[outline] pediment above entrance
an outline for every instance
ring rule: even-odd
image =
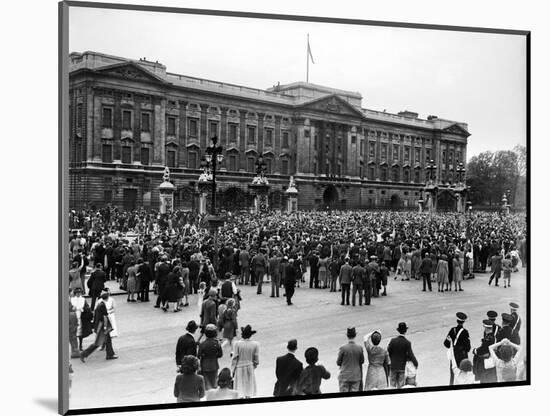
[[[329,113],[337,115],[350,116],[363,118],[363,113],[337,95],[333,94],[304,103],[300,107],[301,110],[312,110],[318,112]]]
[[[132,62],[126,62],[118,64],[112,65],[95,70],[98,73],[121,78],[143,82],[145,81],[166,84],[166,81],[157,75],[141,67],[137,64]]]

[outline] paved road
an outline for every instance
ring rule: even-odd
[[[480,275],[463,283],[464,292],[421,292],[421,281],[403,281],[390,279],[387,297],[375,298],[370,306],[340,306],[339,294],[319,289],[297,288],[293,306],[287,306],[283,298],[269,298],[269,285],[264,286],[264,293],[257,296],[253,287],[241,287],[244,300],[238,319],[240,327],[250,323],[258,332],[253,338],[260,342],[260,364],[256,372],[259,396],[271,396],[275,380],[274,365],[276,357],[286,352],[286,341],[291,338],[298,338],[298,358],[303,361],[303,353],[308,346],[316,346],[320,351],[320,360],[333,376],[321,386],[323,392],[338,391],[336,358],[339,346],[346,342],[345,332],[348,326],[356,326],[360,341],[365,333],[377,329],[381,330],[383,336],[382,345],[387,345],[399,321],[406,321],[409,327],[408,335],[420,365],[417,377],[418,383],[423,386],[448,385],[448,363],[442,342],[448,330],[455,322],[455,313],[460,310],[470,315],[465,327],[470,331],[473,347],[478,346],[482,333],[481,322],[490,308],[500,312],[509,312],[508,303],[513,300],[524,307],[526,300],[524,269],[512,275],[512,288],[487,286],[488,274]],[[164,403],[174,402],[173,387],[176,371],[174,354],[176,342],[190,319],[198,319],[197,295],[190,298],[191,306],[178,313],[168,312],[153,308],[153,303],[126,303],[126,296],[117,296],[117,320],[121,335],[112,342],[120,359],[106,362],[104,352],[97,351],[84,363],[73,359],[74,376],[70,407],[76,408]],[[220,363],[222,367],[230,365],[229,351],[226,347]],[[85,342],[85,346],[93,341],[91,335]]]

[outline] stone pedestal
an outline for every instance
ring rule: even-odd
[[[295,212],[298,210],[297,199],[298,191],[295,184],[294,179],[291,175],[289,186],[285,192],[285,193],[287,197],[287,204],[286,209],[287,213],[290,213]]]
[[[202,215],[206,214],[207,212],[207,204],[206,193],[202,192],[199,195],[199,214]]]
[[[164,171],[163,178],[163,182],[159,186],[160,212],[162,214],[171,213],[174,209],[174,193],[175,189],[174,185],[170,181],[170,174],[169,169],[167,166]]]

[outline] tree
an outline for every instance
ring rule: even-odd
[[[501,204],[503,194],[507,194],[509,199],[509,203],[513,203],[514,201],[521,169],[521,158],[516,151],[506,150],[493,152],[487,151],[471,158],[468,164],[466,181],[470,188],[470,199],[474,205],[482,204],[492,206]]]
[[[518,176],[525,176],[526,174],[527,168],[527,164],[526,147],[518,144],[513,148],[514,154],[515,152],[517,156],[518,170]]]

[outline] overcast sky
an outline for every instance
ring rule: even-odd
[[[416,111],[422,119],[432,114],[439,117],[467,123],[469,127],[468,158],[487,150],[511,149],[517,144],[525,144],[525,105],[526,99],[525,40],[523,36],[470,33],[272,20],[95,9],[71,7],[69,15],[69,50],[80,52],[90,50],[135,59],[142,57],[167,65],[166,71],[264,89],[274,85],[306,80],[306,38],[309,32],[314,64],[310,64],[309,80],[313,83],[358,92],[363,96],[362,107],[394,113],[404,110]]]

